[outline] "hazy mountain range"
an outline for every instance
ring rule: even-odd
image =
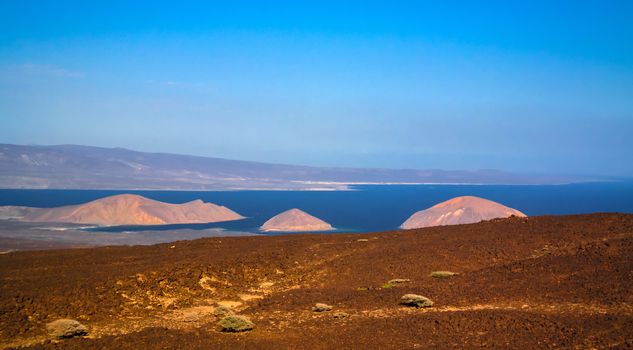
[[[0,188],[101,189],[157,189],[194,190],[283,189],[316,190],[345,189],[349,184],[362,183],[461,183],[484,184],[554,184],[598,180],[602,179],[577,176],[529,175],[492,170],[462,171],[400,169],[346,168],[298,166],[183,155],[139,152],[120,148],[105,148],[73,145],[41,146],[0,144]]]

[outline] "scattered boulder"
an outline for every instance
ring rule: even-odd
[[[430,276],[437,279],[444,279],[449,278],[453,276],[457,275],[457,273],[449,271],[435,271],[431,273]]]
[[[241,332],[248,331],[253,329],[254,325],[248,317],[237,315],[232,314],[224,317],[217,324],[222,327],[222,332]]]
[[[87,335],[87,327],[75,320],[71,319],[59,319],[45,325],[50,335],[56,338],[61,339],[70,338]]]
[[[414,294],[407,294],[403,296],[402,295],[400,302],[400,304],[420,308],[430,307],[434,305],[433,301],[423,296]]]
[[[314,307],[313,306],[312,311],[317,312],[322,312],[331,311],[333,307],[329,305],[322,303],[316,303]]]
[[[338,318],[336,319],[345,318],[349,317],[349,314],[341,311],[339,311],[332,314],[333,318]]]
[[[235,314],[233,310],[230,307],[226,306],[218,306],[213,310],[213,314],[218,317],[223,317]]]

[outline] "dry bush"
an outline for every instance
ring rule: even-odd
[[[431,273],[430,276],[437,279],[444,279],[449,278],[453,276],[457,275],[457,273],[449,271],[435,271]]]
[[[217,324],[222,327],[222,331],[227,332],[241,332],[248,331],[253,329],[254,325],[250,320],[250,319],[244,316],[234,315],[228,315],[221,319]]]
[[[433,301],[423,296],[414,294],[407,294],[403,296],[402,295],[400,302],[400,304],[417,307],[417,308],[421,308],[430,307],[434,305]]]
[[[333,307],[329,305],[321,303],[317,303],[312,309],[312,311],[317,312],[323,312],[332,310]]]

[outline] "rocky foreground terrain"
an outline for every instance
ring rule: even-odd
[[[53,349],[207,349],[230,348],[270,349],[393,348],[542,348],[617,349],[633,347],[633,216],[615,213],[556,217],[507,218],[474,224],[366,234],[295,235],[267,237],[210,238],[149,246],[111,247],[0,254],[0,348]],[[220,305],[252,320],[253,330],[239,333],[221,333],[216,314]],[[88,335],[64,340],[51,339],[44,325],[63,317],[79,321]],[[421,294],[434,302],[431,307],[417,308],[399,304],[404,294]]]

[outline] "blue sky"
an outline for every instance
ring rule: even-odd
[[[496,169],[534,173],[633,175],[633,1],[442,1],[382,2],[372,1],[268,2],[227,1],[220,2],[106,1],[4,1],[0,5],[0,142],[24,144],[80,144],[294,164],[401,168]]]

